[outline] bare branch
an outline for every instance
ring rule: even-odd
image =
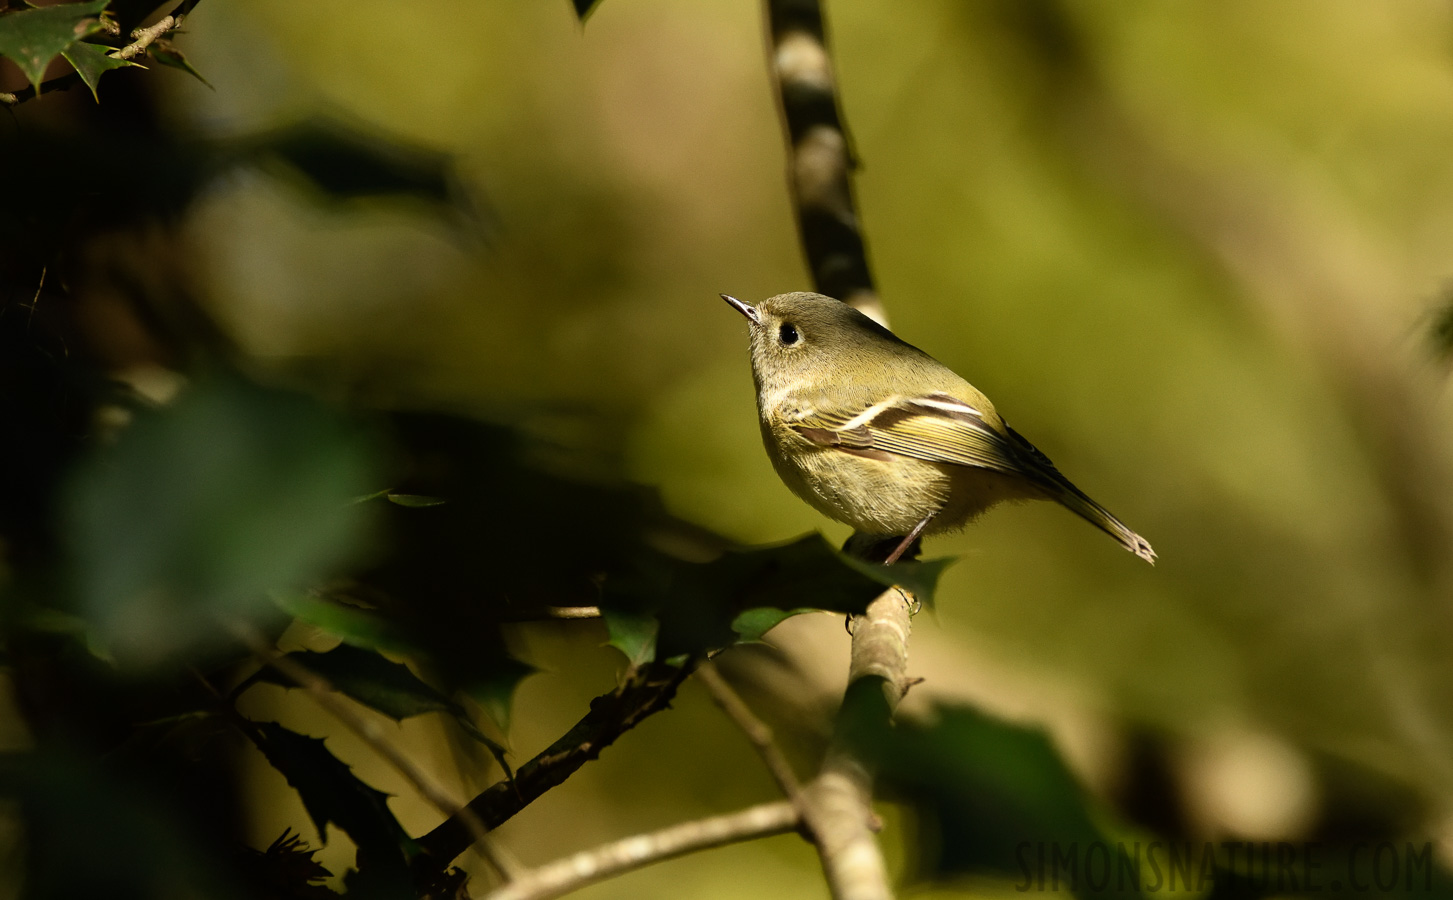
[[[844,301],[882,323],[885,314],[873,282],[849,176],[855,166],[840,109],[819,0],[767,0],[770,66],[778,88],[777,96],[789,145],[788,176],[804,251],[817,291]]]
[[[789,832],[799,826],[798,812],[790,801],[778,801],[748,808],[737,812],[684,823],[654,832],[624,839],[567,857],[532,870],[487,895],[486,900],[548,900],[610,877],[692,852]]]
[[[716,702],[744,733],[757,751],[773,778],[798,811],[806,815],[802,786],[792,768],[777,746],[771,729],[755,715],[735,691],[721,676],[712,664],[708,663],[700,667],[696,674]]]
[[[521,872],[523,867],[494,842],[479,817],[439,785],[390,741],[376,723],[360,715],[349,705],[338,698],[332,685],[325,678],[270,647],[257,631],[249,626],[238,624],[231,629],[263,664],[272,667],[309,693],[318,704],[341,722],[409,781],[423,797],[445,815],[458,818],[487,862],[507,881]]]
[[[558,785],[636,724],[668,706],[678,687],[695,666],[690,662],[680,667],[658,662],[634,670],[616,690],[592,700],[589,714],[537,756],[518,768],[513,779],[496,783],[471,800],[466,808],[489,828],[495,828],[550,789]],[[422,853],[416,865],[420,870],[445,868],[470,845],[470,832],[457,813],[417,840]]]

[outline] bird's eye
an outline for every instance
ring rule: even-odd
[[[799,339],[799,335],[795,327],[789,323],[783,323],[779,329],[779,339],[782,344],[790,346],[796,343]]]

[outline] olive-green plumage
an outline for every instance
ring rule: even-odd
[[[1042,498],[1057,501],[1111,535],[1131,552],[1153,563],[1156,556],[1150,545],[1061,475],[1047,458],[1003,421],[987,397],[952,371],[848,305],[820,294],[800,292],[777,295],[754,306],[722,296],[749,320],[752,362],[762,435],[775,470],[793,492],[826,515],[870,536],[906,536],[927,521],[924,534],[954,530],[1001,501]]]

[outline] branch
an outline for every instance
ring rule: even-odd
[[[767,0],[771,68],[778,90],[779,109],[790,146],[787,172],[804,252],[817,291],[844,301],[879,321],[884,321],[884,311],[873,282],[848,174],[856,167],[841,117],[830,56],[826,46],[824,22],[818,0]]]
[[[892,897],[886,867],[874,834],[876,821],[872,811],[872,773],[854,754],[840,734],[830,747],[820,774],[807,791],[812,811],[809,819],[832,896],[836,900],[885,900]],[[907,676],[907,645],[911,627],[912,604],[906,593],[895,589],[878,596],[862,615],[849,621],[853,631],[848,697],[867,688],[881,690],[884,705],[879,707],[886,718],[891,715],[911,684]]]
[[[699,668],[696,674],[716,702],[744,733],[761,757],[769,772],[796,809],[806,818],[808,814],[804,801],[802,787],[794,771],[776,744],[772,730],[754,714],[731,686],[725,681],[712,664],[708,663]]]
[[[593,699],[589,713],[565,734],[517,770],[513,780],[496,783],[474,798],[464,809],[476,816],[488,828],[494,829],[550,789],[564,782],[568,777],[639,722],[668,706],[680,684],[695,667],[690,662],[679,667],[657,662],[632,671],[624,683],[611,692]],[[471,844],[469,831],[457,813],[417,840],[422,852],[416,864],[417,873],[444,869]]]
[[[840,110],[819,0],[766,0],[770,44],[768,48],[789,149],[788,175],[804,251],[817,291],[837,298],[886,325],[886,314],[874,286],[849,177],[854,164]],[[806,816],[834,900],[886,900],[892,896],[884,860],[873,833],[872,775],[840,735],[831,746],[819,777],[808,787]],[[908,688],[907,661],[912,605],[905,593],[895,589],[878,596],[863,614],[850,620],[853,637],[847,699],[861,697],[864,690],[881,690],[884,704],[872,707],[889,717]]]
[[[322,676],[271,648],[255,629],[244,625],[235,625],[231,629],[263,664],[272,667],[309,693],[318,704],[341,722],[409,781],[421,795],[445,815],[458,817],[481,854],[503,879],[507,882],[522,870],[521,865],[496,845],[477,816],[446,791],[387,739],[376,723],[361,716],[349,705],[339,700],[331,683]]]
[[[661,861],[697,851],[789,832],[799,826],[798,812],[790,801],[777,801],[747,808],[738,812],[684,823],[654,832],[603,845],[556,861],[527,872],[487,896],[484,900],[549,900],[590,884]]]
[[[108,54],[111,58],[130,60],[144,51],[159,38],[179,28],[184,18],[200,0],[185,0],[151,27],[134,29],[131,35],[133,42]],[[14,93],[0,92],[0,104],[13,106],[34,98],[40,93],[47,93],[68,89],[82,81],[75,71],[41,82],[38,93],[33,86]]]

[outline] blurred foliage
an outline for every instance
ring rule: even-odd
[[[857,609],[887,578],[800,534],[824,523],[777,484],[758,445],[739,324],[718,309],[717,290],[755,298],[803,286],[754,5],[720,2],[425,4],[208,0],[148,52],[216,87],[107,56],[170,6],[122,0],[37,8],[0,4],[0,90],[25,95],[0,128],[0,631],[10,704],[0,709],[1,785],[20,830],[0,830],[1,867],[32,896],[416,894],[418,843],[441,817],[232,638],[225,624],[247,620],[365,709],[431,768],[456,768],[461,796],[496,777],[483,752],[510,747],[516,767],[622,697],[646,667],[721,647],[804,770],[815,768],[843,669],[841,620],[799,612]],[[863,734],[892,793],[884,839],[924,897],[1008,890],[1020,842],[1132,838],[1321,841],[1334,867],[1358,841],[1420,841],[1446,832],[1452,787],[1453,436],[1446,383],[1453,114],[1453,12],[1420,0],[1380,4],[936,2],[893,7],[843,0],[828,8],[868,242],[894,327],[984,388],[1015,424],[1163,552],[1150,572],[1056,509],[1000,510],[951,543],[965,564],[894,571],[938,603],[917,625],[903,723]],[[534,862],[623,834],[733,807],[769,787],[751,755],[688,684],[674,706],[501,827],[501,839]],[[715,852],[593,889],[587,896],[803,896],[820,879],[809,851],[790,838]],[[1256,871],[1219,862],[1214,895],[1266,896]],[[554,621],[552,609],[593,606],[605,620]],[[442,895],[462,886],[457,870],[423,886]],[[633,715],[667,702],[631,694]]]

